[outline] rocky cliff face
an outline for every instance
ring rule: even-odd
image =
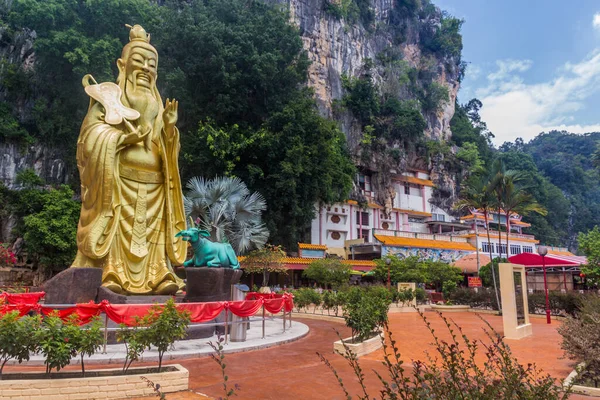
[[[427,1],[410,16],[398,15],[402,0],[370,0],[370,6],[373,11],[373,20],[368,26],[344,17],[343,7],[350,2],[339,0],[274,0],[275,3],[286,5],[289,9],[291,18],[300,29],[304,46],[312,63],[309,72],[309,85],[314,89],[320,109],[324,115],[338,119],[347,137],[348,146],[358,165],[370,170],[376,190],[380,194],[376,200],[383,205],[388,204],[395,195],[390,179],[391,174],[413,167],[429,170],[438,190],[434,197],[438,206],[449,209],[456,195],[456,187],[452,174],[443,167],[443,158],[425,160],[415,154],[406,154],[400,162],[391,160],[382,154],[373,154],[366,160],[360,156],[361,144],[364,134],[361,126],[350,112],[335,113],[335,106],[344,96],[343,77],[360,77],[367,63],[374,63],[375,67],[369,73],[381,91],[394,92],[399,100],[415,99],[415,91],[398,85],[398,78],[407,67],[420,72],[412,89],[434,82],[447,88],[448,98],[437,110],[422,113],[427,124],[423,134],[429,139],[445,142],[451,137],[450,123],[455,111],[455,100],[459,89],[460,61],[422,51],[423,35],[440,28],[442,12]],[[380,55],[393,53],[402,62],[396,66],[382,65]],[[420,75],[428,75],[424,80]],[[355,197],[361,196],[354,192]]]
[[[332,101],[341,99],[344,93],[342,85],[342,75],[354,77],[362,73],[366,60],[377,60],[379,55],[390,49],[398,49],[409,66],[418,69],[422,68],[425,62],[430,62],[431,58],[424,59],[419,43],[420,39],[419,24],[439,25],[441,14],[439,9],[426,21],[404,20],[405,39],[399,44],[394,37],[393,29],[386,29],[390,24],[390,13],[396,5],[397,0],[375,0],[371,1],[374,12],[374,30],[367,29],[361,23],[345,21],[343,17],[339,18],[327,11],[327,4],[337,4],[332,0],[281,0],[276,2],[287,4],[293,21],[299,26],[304,46],[312,63],[309,72],[309,85],[314,88],[322,113],[332,116]],[[437,139],[447,139],[451,136],[450,121],[454,114],[455,100],[459,89],[458,74],[458,66],[451,72],[447,72],[447,60],[435,59],[436,81],[448,88],[449,98],[441,110],[427,117],[428,126],[425,135]],[[380,69],[375,69],[374,80],[381,86],[387,83],[386,78]],[[343,125],[347,133],[350,131],[350,121],[344,120]],[[411,98],[408,93],[399,97]]]

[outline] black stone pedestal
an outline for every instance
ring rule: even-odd
[[[226,301],[231,300],[231,286],[238,283],[242,275],[242,271],[238,269],[224,268],[190,267],[185,269],[187,279],[186,292],[184,302],[203,302]],[[216,332],[220,334],[224,334],[224,326],[215,326],[203,328],[195,328],[188,333],[188,338],[193,339],[210,337]],[[219,323],[224,322],[224,311],[214,320],[209,323]]]
[[[98,268],[71,267],[55,276],[43,284],[42,290],[46,292],[45,299],[45,304],[66,304],[85,303],[96,300],[98,289],[101,285],[102,281],[102,269]]]

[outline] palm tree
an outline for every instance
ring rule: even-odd
[[[509,185],[505,188],[503,201],[504,205],[504,210],[507,222],[507,235],[506,239],[507,247],[507,257],[508,259],[509,245],[510,221],[510,214],[518,214],[524,216],[532,212],[535,212],[543,216],[547,215],[547,210],[537,202],[531,194],[527,192],[525,187],[520,187],[514,184],[514,182],[509,182]]]
[[[193,177],[186,186],[188,190],[184,198],[184,205],[186,214],[196,221],[197,225],[211,234],[211,240],[218,242],[228,241],[236,251],[238,255],[243,254],[253,249],[258,249],[263,247],[269,236],[268,230],[261,220],[261,214],[266,208],[265,198],[258,193],[251,193],[246,186],[239,178],[225,177],[217,177],[211,180],[206,180],[201,177]]]
[[[492,190],[490,190],[491,178],[489,171],[485,171],[482,173],[473,175],[468,179],[464,183],[460,193],[460,199],[455,203],[454,208],[458,209],[479,210],[483,212],[487,234],[488,242],[488,247],[490,259],[490,266],[498,308],[501,310],[497,286],[496,277],[494,270],[492,251],[492,245],[490,236],[489,213],[495,203],[495,198]],[[475,235],[477,235],[477,221],[475,221]]]
[[[504,162],[500,159],[496,159],[492,165],[490,177],[490,183],[488,190],[495,195],[495,207],[498,220],[497,222],[498,228],[498,250],[500,258],[502,258],[501,242],[501,221],[500,219],[502,211],[504,211],[506,207],[505,199],[507,198],[507,192],[510,186],[524,179],[524,176],[522,172],[514,170],[507,170]],[[508,229],[509,223],[507,219],[507,238],[509,233]],[[508,247],[505,251],[508,259]]]

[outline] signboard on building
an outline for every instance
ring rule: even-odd
[[[480,277],[468,277],[468,287],[482,287],[482,281]]]

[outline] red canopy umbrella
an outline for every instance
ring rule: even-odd
[[[547,267],[567,267],[578,266],[587,264],[587,260],[586,257],[580,256],[566,256],[549,254],[544,257],[545,265]],[[543,267],[542,256],[535,253],[522,253],[508,258],[508,261],[514,264],[524,265],[526,267]]]

